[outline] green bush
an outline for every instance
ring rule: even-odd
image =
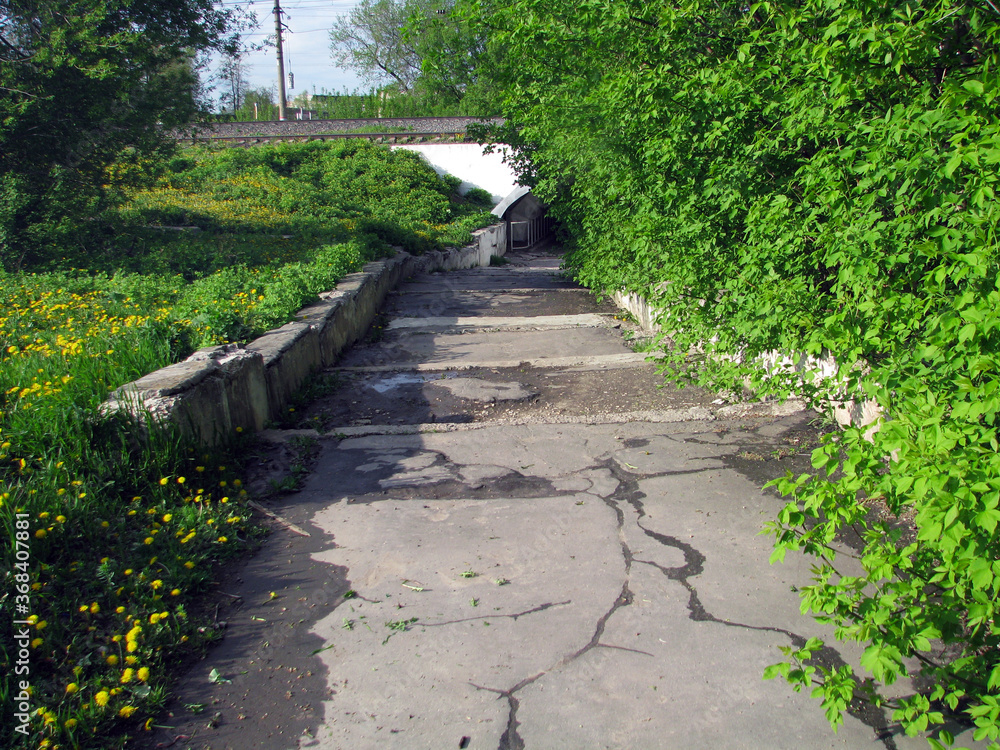
[[[465,201],[471,205],[488,210],[492,209],[494,205],[493,197],[489,192],[481,188],[470,188],[463,197]]]
[[[506,49],[509,65],[495,71],[506,96],[506,127],[528,181],[570,234],[569,264],[582,281],[601,291],[623,288],[647,296],[667,313],[663,320],[676,346],[662,364],[667,375],[721,388],[741,387],[748,378],[761,395],[832,392],[839,398],[870,397],[891,416],[869,442],[859,427],[831,436],[812,458],[819,473],[784,479],[776,485],[791,501],[771,526],[777,557],[796,549],[816,557],[816,580],[800,587],[805,608],[836,627],[836,637],[865,645],[862,664],[876,689],[920,672],[921,692],[890,700],[876,698],[910,734],[942,728],[931,744],[949,744],[948,721],[975,725],[974,736],[996,747],[1000,729],[1000,535],[998,426],[1000,362],[997,166],[1000,162],[1000,14],[991,3],[940,2],[844,3],[838,0],[638,6],[623,0],[564,1],[516,0],[503,5],[477,4],[494,45]],[[814,682],[835,727],[853,694],[867,684],[847,666],[834,672],[806,661],[816,643],[767,673],[786,676],[797,690]],[[768,351],[837,355],[840,370],[826,382],[806,381],[793,372],[763,373],[754,358]],[[863,539],[862,574],[847,574],[837,564],[834,540],[849,527]],[[698,347],[703,366],[692,369],[688,353]]]

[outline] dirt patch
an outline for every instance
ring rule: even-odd
[[[663,385],[662,379],[648,367],[593,370],[582,369],[560,370],[524,366],[519,368],[477,369],[439,373],[343,373],[341,385],[336,391],[302,408],[298,426],[330,430],[339,426],[456,423],[514,420],[529,416],[541,422],[554,415],[592,415],[709,406],[713,395],[694,388],[681,389]],[[472,392],[450,387],[449,380],[475,380],[531,394],[519,399],[489,398],[463,398],[460,394]]]

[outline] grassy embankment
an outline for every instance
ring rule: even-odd
[[[117,227],[113,240],[68,252],[63,267],[0,274],[0,522],[11,544],[2,546],[5,615],[29,621],[27,674],[14,674],[19,645],[5,629],[1,644],[6,666],[0,692],[3,714],[0,745],[10,748],[115,747],[124,735],[141,731],[164,701],[170,664],[205,645],[215,632],[192,614],[192,602],[209,587],[215,564],[243,549],[254,534],[231,447],[207,452],[164,430],[145,437],[122,419],[102,417],[99,409],[109,391],[206,345],[247,339],[284,322],[303,304],[367,261],[390,254],[394,244],[414,252],[467,242],[469,230],[489,222],[482,205],[455,197],[455,183],[441,180],[414,155],[354,142],[342,144],[302,144],[216,152],[193,150],[165,165],[146,166],[145,185],[103,220]],[[28,735],[17,732],[12,712],[20,679],[30,683]]]

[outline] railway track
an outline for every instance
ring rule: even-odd
[[[359,138],[385,143],[468,142],[467,130],[470,125],[487,122],[492,123],[503,122],[498,118],[487,120],[469,117],[423,117],[419,118],[389,118],[224,122],[198,126],[185,131],[175,131],[174,138],[183,143],[214,143],[234,145],[250,145],[274,142],[287,142],[317,140],[336,140],[348,138]]]
[[[269,143],[320,141],[352,139],[366,139],[377,143],[398,144],[429,143],[455,143],[470,142],[474,140],[463,132],[454,133],[448,132],[388,132],[384,133],[322,133],[267,135],[247,135],[229,136],[201,135],[180,137],[176,139],[183,144],[213,143],[245,146]]]

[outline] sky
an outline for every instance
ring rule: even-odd
[[[323,89],[336,93],[343,89],[368,88],[353,71],[335,67],[330,55],[329,31],[331,24],[338,16],[345,15],[358,4],[357,0],[280,0],[283,18],[286,28],[283,37],[287,94],[290,99],[303,92],[321,93]],[[260,51],[251,51],[243,59],[250,88],[273,88],[277,92],[277,59],[274,45]],[[275,33],[273,9],[275,0],[223,0],[217,4],[227,7],[246,7],[257,16],[259,27],[245,36],[245,43],[258,46]],[[288,72],[294,73],[294,88],[289,88]],[[212,67],[217,66],[218,60],[213,58]]]

